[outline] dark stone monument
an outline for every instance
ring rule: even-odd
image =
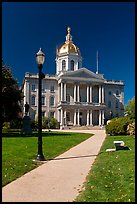
[[[29,110],[29,106],[30,107],[28,103],[26,101],[25,108],[25,116],[23,118],[23,124],[22,131],[21,132],[26,134],[27,133],[32,133],[31,124],[31,119],[28,114]]]

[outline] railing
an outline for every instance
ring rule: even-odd
[[[124,84],[124,81],[122,80],[105,80],[105,83],[118,84]]]
[[[106,105],[104,103],[100,103],[94,102],[90,103],[92,102],[75,102],[71,101],[73,102],[65,101],[60,101],[58,105],[75,105],[88,106],[95,106]]]

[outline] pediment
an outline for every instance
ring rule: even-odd
[[[71,78],[76,79],[74,78],[88,79],[103,80],[103,78],[99,75],[96,74],[89,70],[85,68],[81,68],[81,69],[74,71],[68,71],[64,73],[61,77],[62,78]]]

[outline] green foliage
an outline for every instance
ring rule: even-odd
[[[58,121],[54,118],[52,117],[51,116],[49,120],[48,117],[43,117],[42,120],[42,129],[51,129],[49,128],[54,129],[58,129],[59,127]],[[35,121],[34,119],[31,123],[31,127],[33,130],[37,130],[38,128],[38,119],[37,117]]]
[[[43,117],[42,120],[42,128],[44,129],[48,129],[49,128],[48,125],[48,117]]]
[[[4,122],[3,125],[3,130],[7,130],[7,132],[10,128],[10,122]]]
[[[59,127],[58,122],[55,118],[51,117],[50,118],[50,128],[53,129],[58,129]]]
[[[13,78],[11,68],[9,66],[2,64],[2,107],[2,123],[6,121],[10,121],[18,117],[20,112],[22,111],[20,103],[21,105],[22,96],[21,91],[20,91],[16,80]]]
[[[125,111],[131,119],[135,119],[135,95],[132,100],[129,100],[127,106],[125,107]]]
[[[133,119],[132,119],[128,116],[123,116],[125,117],[116,118],[112,119],[109,124],[105,126],[106,130],[106,133],[112,135],[127,135],[128,133],[127,128],[128,124],[132,123]]]
[[[22,118],[17,118],[15,119],[10,121],[10,128],[13,129],[21,129],[22,128],[22,124],[23,122]]]
[[[32,130],[38,130],[38,120],[32,120],[31,122],[31,126]]]

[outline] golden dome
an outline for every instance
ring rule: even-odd
[[[58,53],[62,54],[67,53],[75,53],[79,54],[79,48],[76,46],[71,42],[66,43],[66,42],[58,49]]]
[[[70,54],[70,53],[73,54],[71,53],[76,54],[80,54],[79,48],[72,42],[72,37],[70,33],[71,30],[69,26],[67,29],[68,33],[66,37],[66,40],[64,44],[59,47],[57,51],[59,55],[60,54],[67,54],[65,53]]]

